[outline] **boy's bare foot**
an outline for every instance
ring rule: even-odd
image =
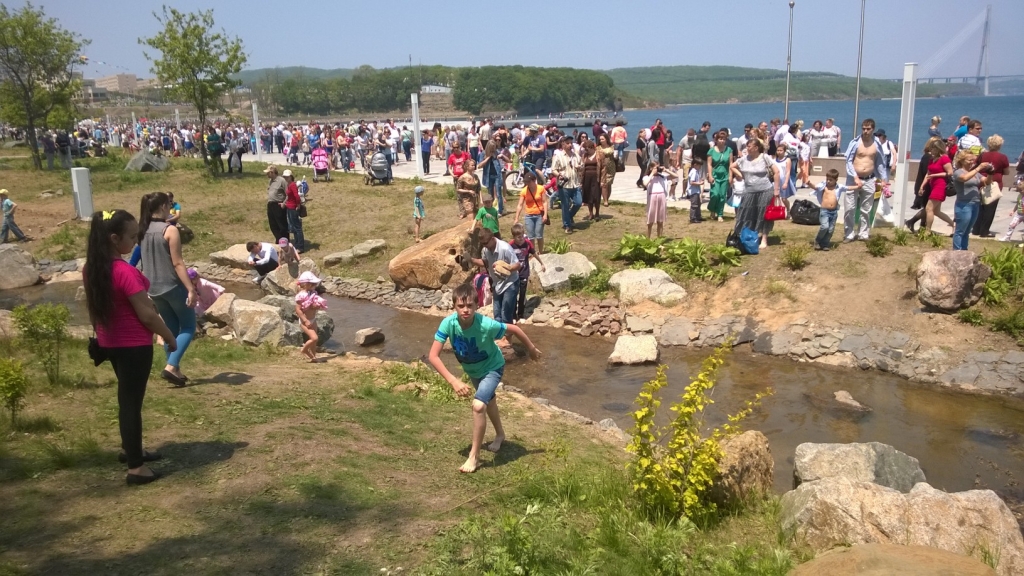
[[[505,438],[503,434],[502,436],[496,436],[493,442],[488,445],[486,449],[491,452],[498,452],[500,449],[503,442]]]
[[[474,473],[479,467],[478,463],[474,458],[470,458],[458,469],[462,473]]]

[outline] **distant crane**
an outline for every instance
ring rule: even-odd
[[[989,96],[989,39],[990,29],[991,5],[987,5],[982,42],[982,46],[976,76],[980,81],[983,77],[984,87],[984,96]],[[982,78],[982,71],[984,71],[984,75]]]
[[[982,44],[978,67],[975,77],[959,76],[945,78],[945,82],[949,83],[952,78],[963,78],[964,83],[972,79],[976,84],[984,84],[984,95],[989,96],[989,56],[991,5],[988,5],[983,13],[978,13],[974,19],[960,28],[959,32],[951,39],[943,43],[942,47],[928,58],[920,67],[918,77],[919,81],[930,83],[936,80],[942,80],[942,77],[936,77],[935,72],[955,53],[981,28],[982,32]]]

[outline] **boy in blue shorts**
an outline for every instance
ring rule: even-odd
[[[453,301],[456,312],[442,320],[428,356],[429,362],[452,387],[458,396],[467,397],[472,394],[473,426],[472,445],[468,460],[458,469],[464,473],[473,473],[479,466],[479,454],[489,417],[495,429],[495,440],[486,448],[493,452],[498,452],[505,437],[499,414],[495,393],[504,371],[505,359],[494,341],[504,337],[508,332],[520,339],[526,346],[532,359],[537,360],[541,354],[519,326],[501,323],[477,313],[477,293],[471,284],[460,284],[453,292]],[[465,372],[470,378],[476,390],[463,383],[446,368],[439,355],[446,340],[450,340],[456,357]]]

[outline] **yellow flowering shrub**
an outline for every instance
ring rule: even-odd
[[[772,389],[759,393],[736,414],[728,416],[726,424],[708,430],[705,423],[706,411],[714,402],[712,398],[717,373],[732,345],[729,340],[717,348],[702,364],[701,370],[682,393],[680,401],[670,407],[675,416],[667,426],[658,426],[654,420],[661,403],[658,392],[667,384],[667,366],[659,366],[655,378],[644,384],[635,402],[637,408],[632,415],[635,423],[630,432],[631,438],[626,450],[634,456],[627,465],[632,477],[632,489],[642,507],[650,514],[675,518],[682,516],[692,519],[714,513],[717,507],[709,498],[709,492],[718,473],[718,464],[722,457],[721,441],[740,432],[740,424]]]

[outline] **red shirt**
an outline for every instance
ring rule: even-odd
[[[990,174],[993,181],[999,184],[999,188],[1003,188],[1003,174],[1010,166],[1008,157],[1000,152],[985,151],[980,154],[978,160],[979,163],[988,162],[993,165],[993,170]]]
[[[137,269],[118,257],[113,263],[111,270],[112,278],[112,291],[109,296],[113,303],[113,311],[108,326],[100,325],[95,326],[98,341],[101,347],[113,348],[144,346],[153,344],[153,333],[143,325],[128,298],[140,292],[149,291],[150,281]]]
[[[288,184],[286,191],[286,198],[285,205],[286,209],[297,210],[301,204],[301,198],[298,192],[297,183],[293,181]]]
[[[453,175],[457,177],[461,176],[464,172],[463,164],[466,160],[470,159],[470,155],[466,152],[461,152],[458,154],[451,154],[447,163]]]

